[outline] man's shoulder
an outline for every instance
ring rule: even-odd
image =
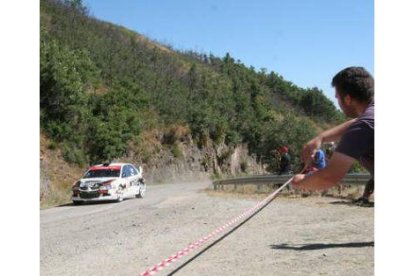
[[[375,108],[375,104],[374,103],[370,103],[367,107],[365,111],[358,117],[357,121],[374,121],[375,117],[375,111],[374,113]]]
[[[357,134],[360,135],[367,135],[374,134],[374,120],[366,119],[356,120],[352,125],[350,125],[342,137],[341,141],[350,135],[352,136]]]
[[[349,127],[346,132],[353,132],[357,130],[360,131],[367,131],[369,132],[374,131],[375,120],[374,111],[374,105],[372,102],[367,108],[364,112],[364,113],[359,116],[354,123],[352,123]]]

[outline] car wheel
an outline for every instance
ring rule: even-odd
[[[145,185],[141,187],[139,192],[137,196],[135,197],[139,198],[143,198],[145,195],[146,187]]]
[[[123,193],[120,193],[117,200],[115,201],[119,202],[122,202],[124,199]]]

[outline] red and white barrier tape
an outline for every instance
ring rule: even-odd
[[[263,206],[269,202],[285,187],[294,179],[292,177],[280,187],[271,194],[251,208],[246,210],[240,215],[234,218],[225,224],[204,237],[190,244],[186,247],[175,254],[166,259],[154,266],[148,269],[139,275],[144,276],[152,275],[162,270],[169,265],[174,262],[186,255],[187,255],[192,251],[196,249],[215,236],[220,233],[227,229],[230,230],[230,227],[234,225],[243,218],[247,218],[252,215]]]

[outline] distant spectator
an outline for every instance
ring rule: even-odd
[[[304,173],[306,174],[309,173],[317,171],[326,167],[326,157],[324,151],[320,149],[318,149],[315,153],[312,163],[308,166]]]
[[[320,149],[315,152],[314,160],[313,164],[316,169],[322,169],[326,167],[326,157],[324,151],[321,149]]]
[[[279,175],[290,174],[291,174],[292,167],[291,164],[291,157],[288,152],[289,152],[289,150],[287,146],[284,146],[278,149],[281,155],[280,164]]]

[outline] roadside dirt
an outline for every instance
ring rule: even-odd
[[[203,192],[210,184],[209,182],[149,186],[145,199],[132,199],[119,203],[94,204],[81,206],[68,205],[40,211],[41,231],[40,243],[41,255],[41,275],[137,275],[149,267],[175,253],[190,243],[207,234],[255,204],[260,199],[244,197],[225,197]],[[287,198],[278,198],[248,222],[178,271],[173,275],[374,275],[374,208],[355,207],[344,200],[323,197]],[[159,275],[167,275],[196,254],[192,253],[162,271]]]

